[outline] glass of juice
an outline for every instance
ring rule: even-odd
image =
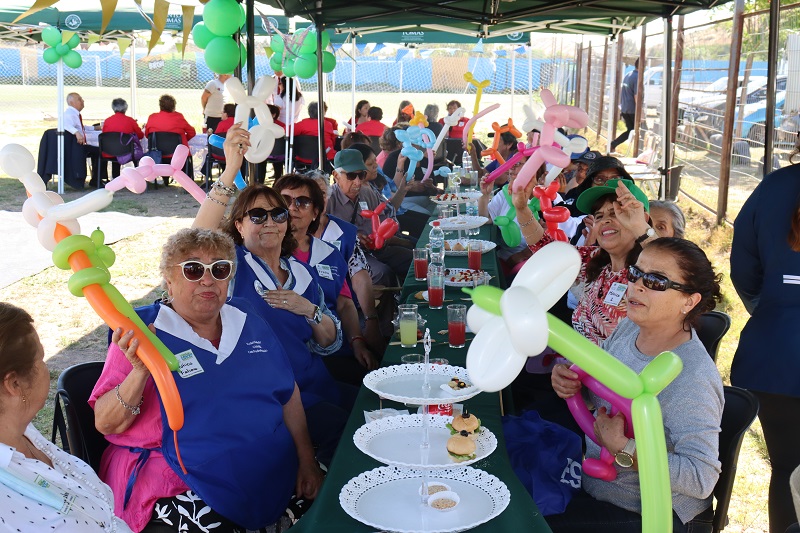
[[[428,261],[428,248],[415,248],[413,252],[414,264],[414,273],[416,281],[424,281],[427,279]]]
[[[417,341],[417,318],[418,308],[417,304],[403,304],[398,306],[398,318],[400,333],[400,340],[402,348],[411,348],[416,347]]]
[[[435,264],[431,264],[428,268],[427,278],[428,286],[428,301],[430,309],[440,309],[443,307],[444,293],[444,266]]]
[[[472,270],[481,270],[482,245],[482,241],[478,240],[470,240],[467,247],[468,263],[468,268]]]
[[[466,305],[462,304],[451,304],[447,306],[448,324],[448,334],[449,346],[452,348],[461,348],[465,346],[466,320]]]

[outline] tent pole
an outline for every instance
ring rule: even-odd
[[[288,149],[286,153],[286,173],[288,174],[293,172],[293,151],[294,125],[294,117],[295,95],[294,78],[284,77],[285,82],[286,94],[289,96],[286,116],[287,124],[286,123],[287,129]],[[286,106],[286,100],[284,100],[285,104]]]
[[[356,104],[356,61],[355,61],[357,50],[355,35],[353,33],[352,39],[351,60],[352,58],[351,79],[351,109],[354,111],[351,119],[351,127],[350,131],[355,131],[357,119],[355,108]]]
[[[65,152],[64,145],[64,62],[60,58],[57,64],[57,101],[58,109],[57,114],[58,118],[57,139],[58,171],[58,195],[64,195],[64,156]]]
[[[245,22],[247,35],[246,40],[246,54],[247,90],[248,94],[252,94],[255,83],[255,41],[254,43],[255,26],[254,0],[247,0],[245,6],[246,20]],[[255,184],[258,171],[258,164],[252,162],[248,162],[248,180],[251,184]],[[266,163],[264,163],[264,179],[266,179]],[[251,118],[255,116],[255,112],[251,109],[250,114]],[[239,65],[240,70],[242,65]]]
[[[764,158],[763,173],[765,176],[773,170],[773,161],[775,110],[776,105],[775,101],[776,95],[776,67],[778,64],[778,49],[780,6],[780,2],[770,2],[769,25],[767,87],[765,131],[764,142]],[[789,109],[785,105],[783,109]]]
[[[514,109],[515,87],[515,59],[516,53],[512,48],[508,48],[511,56],[511,115],[509,116],[514,116]]]
[[[318,168],[322,170],[326,161],[325,142],[324,133],[325,135],[325,109],[323,79],[323,59],[322,34],[325,28],[321,26],[317,26],[316,37],[317,71],[317,83],[318,87],[317,91],[318,103],[318,151],[319,155]]]
[[[131,46],[129,47],[130,59],[130,69],[129,67],[130,75],[131,97],[131,116],[135,118],[138,116],[137,111],[137,100],[136,96],[138,88],[138,83],[136,71],[136,37],[133,33],[131,41]]]
[[[607,152],[612,152],[611,143],[614,139],[614,119],[616,112],[618,90],[616,77],[617,71],[617,46],[615,42],[617,39],[617,35],[612,35],[610,45],[607,45],[607,50],[610,50],[610,73],[609,90],[610,92],[609,97],[607,119]]]
[[[530,107],[533,108],[533,87],[532,64],[532,52],[533,36],[533,32],[529,32],[529,42],[527,48],[528,70],[528,82],[529,104]]]
[[[661,185],[660,189],[659,200],[665,200],[666,176],[671,165],[672,153],[672,147],[670,141],[670,132],[671,128],[670,123],[671,114],[670,109],[671,105],[672,81],[672,17],[664,17],[664,55],[663,72],[662,95],[662,113],[661,111],[662,125],[661,131],[662,139],[662,152]]]

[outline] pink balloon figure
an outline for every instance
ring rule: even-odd
[[[576,128],[585,127],[588,123],[588,116],[586,112],[574,106],[557,104],[554,96],[549,90],[545,89],[539,94],[546,108],[543,117],[543,122],[537,124],[542,128],[539,138],[535,140],[540,149],[535,152],[528,160],[517,175],[513,187],[515,191],[524,189],[535,175],[537,169],[546,162],[560,168],[565,168],[570,162],[570,154],[563,151],[562,147],[567,145],[569,140],[557,131],[561,127]]]
[[[396,221],[391,218],[386,218],[383,222],[379,222],[379,216],[384,210],[386,206],[386,201],[377,206],[374,210],[361,210],[362,217],[371,219],[372,229],[372,233],[366,237],[367,241],[367,248],[374,250],[381,249],[390,238],[395,235],[399,227]]]
[[[517,152],[510,158],[484,178],[486,183],[491,183],[513,167],[516,163],[524,157],[528,157],[534,153],[539,146],[535,146],[530,148],[526,147],[524,143],[520,142],[517,146],[518,148]]]
[[[108,183],[105,188],[111,191],[117,191],[126,187],[137,193],[143,193],[146,189],[146,182],[154,182],[157,177],[161,176],[172,177],[191,194],[198,203],[202,203],[206,196],[202,189],[187,175],[182,170],[186,160],[190,153],[188,147],[180,143],[175,150],[169,164],[158,164],[149,156],[142,157],[138,167],[122,169],[120,176]]]
[[[535,186],[534,191],[534,196],[540,200],[540,204],[545,221],[548,233],[556,240],[564,242],[568,242],[566,235],[559,227],[559,223],[564,222],[570,218],[570,213],[568,208],[561,206],[557,207],[553,207],[552,203],[556,198],[560,184],[554,180],[548,187]]]
[[[620,396],[588,374],[578,366],[573,364],[570,369],[578,374],[581,383],[591,390],[598,396],[608,401],[612,406],[610,415],[614,416],[621,412],[626,421],[625,430],[625,435],[630,438],[634,436],[633,431],[631,411],[632,400]],[[614,456],[605,448],[601,448],[601,454],[600,459],[586,458],[583,462],[583,471],[590,476],[607,481],[613,481],[617,475],[614,465]],[[599,445],[595,435],[594,426],[595,418],[588,409],[580,393],[579,393],[566,400],[571,413],[585,434]]]

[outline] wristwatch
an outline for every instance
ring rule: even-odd
[[[656,237],[657,235],[656,231],[651,227],[649,227],[645,233],[640,236],[635,240],[636,244],[640,244],[649,238]]]
[[[320,324],[323,318],[323,314],[320,306],[314,306],[314,312],[311,318],[306,318],[309,324]]]
[[[614,455],[614,459],[617,465],[623,468],[629,468],[633,466],[634,462],[633,456],[635,452],[636,445],[635,444],[635,440],[631,438],[627,442],[621,451],[615,454]]]

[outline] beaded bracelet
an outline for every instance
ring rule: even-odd
[[[533,223],[536,219],[537,218],[533,217],[527,222],[519,225],[520,228],[523,228],[528,226]]]
[[[233,197],[236,193],[236,189],[232,187],[225,186],[221,181],[216,181],[211,188],[221,194],[229,197]]]
[[[224,207],[227,207],[228,204],[221,201],[213,197],[208,193],[207,192],[206,199],[207,199]]]
[[[144,398],[142,397],[139,403],[135,406],[130,405],[123,400],[120,395],[119,391],[121,384],[115,385],[115,391],[116,397],[123,407],[129,411],[134,415],[139,415],[141,411],[140,409],[143,403]]]

